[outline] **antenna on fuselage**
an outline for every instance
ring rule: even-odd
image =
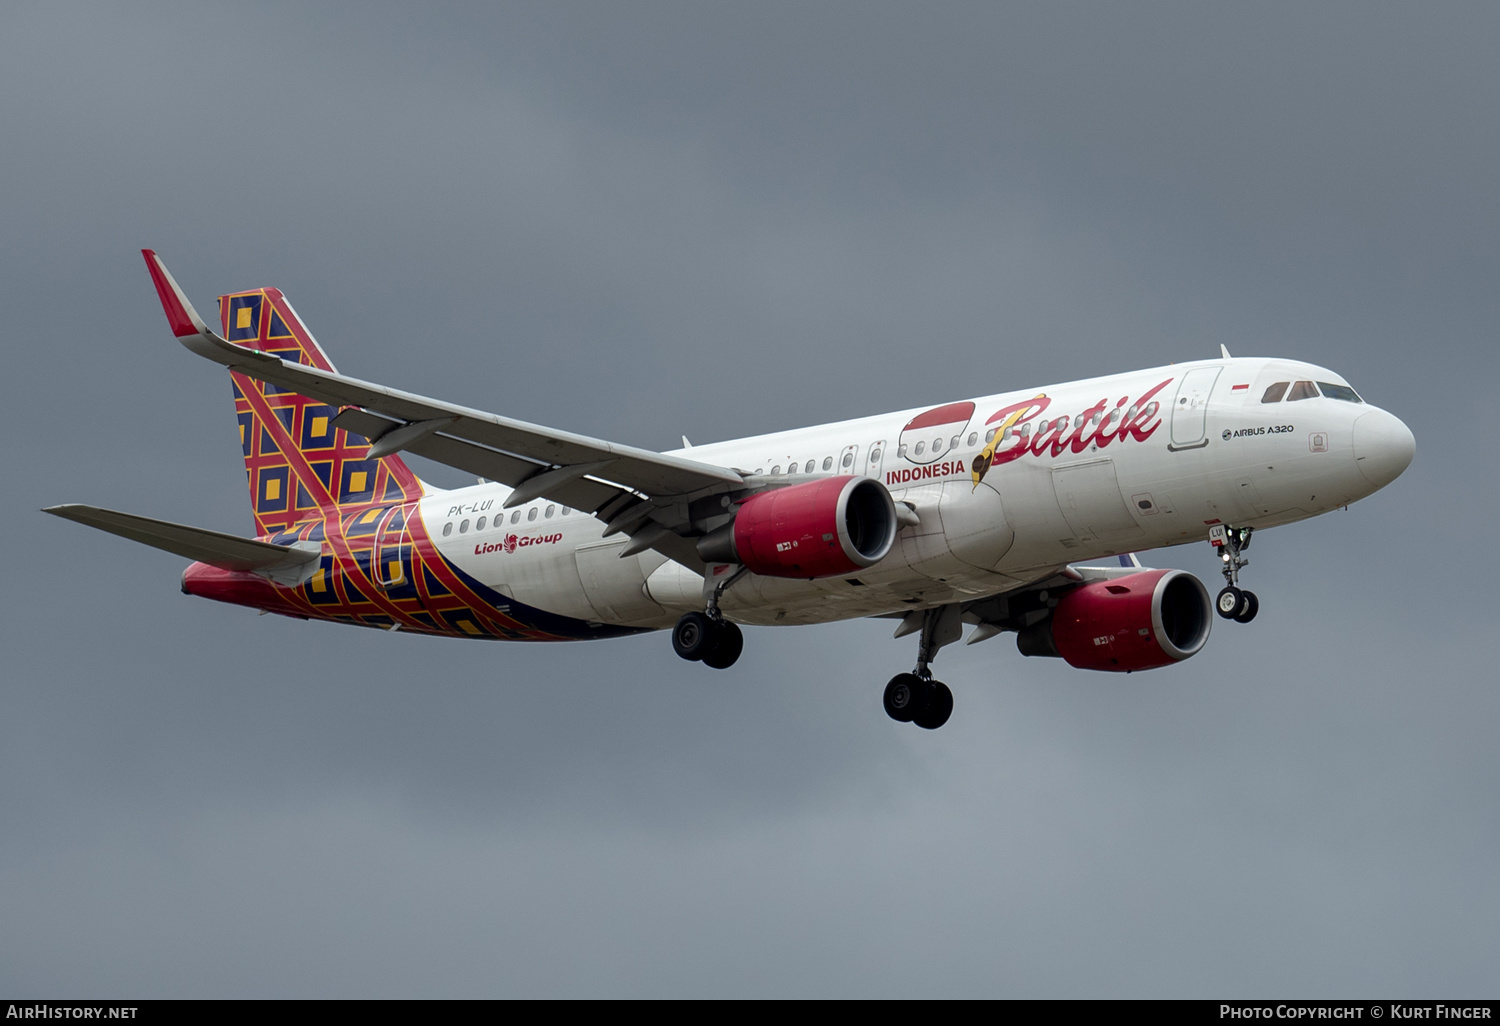
[[[1221,352],[1223,359],[1227,360],[1232,359],[1231,355],[1225,345],[1221,342]]]

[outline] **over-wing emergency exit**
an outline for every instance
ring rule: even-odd
[[[932,730],[947,721],[954,698],[930,670],[939,649],[968,635],[970,645],[1011,631],[1023,655],[1060,657],[1076,668],[1127,672],[1168,666],[1194,656],[1206,643],[1214,615],[1248,624],[1260,600],[1239,584],[1253,533],[1346,506],[1394,481],[1414,457],[1414,436],[1396,416],[1366,403],[1340,374],[1291,359],[1221,358],[1002,393],[836,423],[657,453],[426,398],[339,374],[279,289],[263,288],[220,296],[217,330],[204,322],[153,251],[142,251],[172,331],[189,350],[229,368],[257,536],[247,539],[85,505],[53,506],[46,511],[192,559],[182,578],[183,592],[289,616],[453,637],[560,641],[669,629],[678,655],[723,670],[742,654],[742,625],[786,626],[872,616],[897,620],[896,636],[918,635],[916,665],[888,681],[883,698],[888,715]],[[1132,552],[1206,540],[1219,550],[1225,584],[1215,597],[1191,573],[1142,567]],[[483,478],[475,486],[445,491],[418,480],[398,454],[405,450]]]

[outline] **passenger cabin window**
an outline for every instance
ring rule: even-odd
[[[992,428],[985,433],[985,440],[986,444],[994,440],[996,429]],[[1006,429],[1006,433],[1008,434],[1008,429]]]
[[[813,473],[816,468],[816,461],[811,459],[807,461],[807,462],[804,468],[804,473]]]
[[[538,510],[536,507],[532,507],[527,514],[528,521],[533,521],[537,518]]]
[[[460,522],[459,529],[459,533],[466,533],[470,526],[470,522],[467,518]]]
[[[1265,404],[1280,402],[1285,394],[1291,382],[1286,381],[1282,381],[1274,383],[1268,387],[1263,395],[1261,402]]]
[[[915,446],[914,453],[916,455],[922,455],[925,448],[925,442],[917,442]]]
[[[1317,388],[1312,381],[1298,381],[1293,385],[1287,398],[1288,402],[1318,397]]]
[[[547,518],[551,518],[554,514],[555,510],[555,506],[550,504],[546,507],[544,516]]]
[[[775,476],[781,474],[781,465],[774,465],[771,471],[771,475]]]
[[[873,464],[880,460],[881,452],[878,448],[872,450],[869,455],[869,462]]]
[[[480,516],[475,525],[475,531],[483,531],[486,525],[487,518],[484,516]]]
[[[853,460],[853,453],[845,453],[842,462],[842,466],[845,468],[851,467]]]
[[[833,457],[829,456],[824,458],[823,463],[823,470],[827,471],[832,469],[833,461]]]
[[[444,525],[442,533],[445,537],[451,535],[453,528],[452,522],[448,522]]]
[[[968,446],[972,447],[977,443],[978,437],[978,432],[971,432],[967,441]]]
[[[1362,403],[1363,401],[1351,387],[1325,382],[1316,383],[1325,397],[1338,400],[1355,403]]]
[[[518,509],[511,514],[510,520],[512,524],[518,524],[521,514],[521,513]]]

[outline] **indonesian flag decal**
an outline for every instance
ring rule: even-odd
[[[898,454],[909,461],[920,465],[935,462],[962,445],[962,436],[974,412],[974,402],[965,401],[950,404],[929,410],[912,419],[903,429],[900,436]]]

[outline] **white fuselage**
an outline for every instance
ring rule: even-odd
[[[1369,495],[1399,474],[1411,457],[1410,434],[1396,417],[1365,403],[1321,396],[1263,403],[1266,388],[1277,382],[1313,381],[1348,387],[1341,377],[1323,368],[1281,359],[1218,359],[998,394],[967,401],[698,446],[678,454],[767,478],[804,479],[850,473],[874,477],[917,513],[920,523],[903,528],[891,553],[876,565],[846,576],[807,581],[749,575],[724,594],[723,613],[744,624],[804,624],[903,611],[1007,592],[1048,576],[1064,565],[1137,550],[1202,541],[1215,523],[1262,528],[1312,517]],[[426,496],[420,515],[444,557],[485,584],[524,604],[586,621],[652,628],[669,628],[683,612],[703,606],[701,575],[651,550],[619,559],[630,539],[621,533],[607,538],[596,518],[542,499],[502,511],[510,487],[486,483]],[[974,461],[993,452],[995,461],[976,484]]]

